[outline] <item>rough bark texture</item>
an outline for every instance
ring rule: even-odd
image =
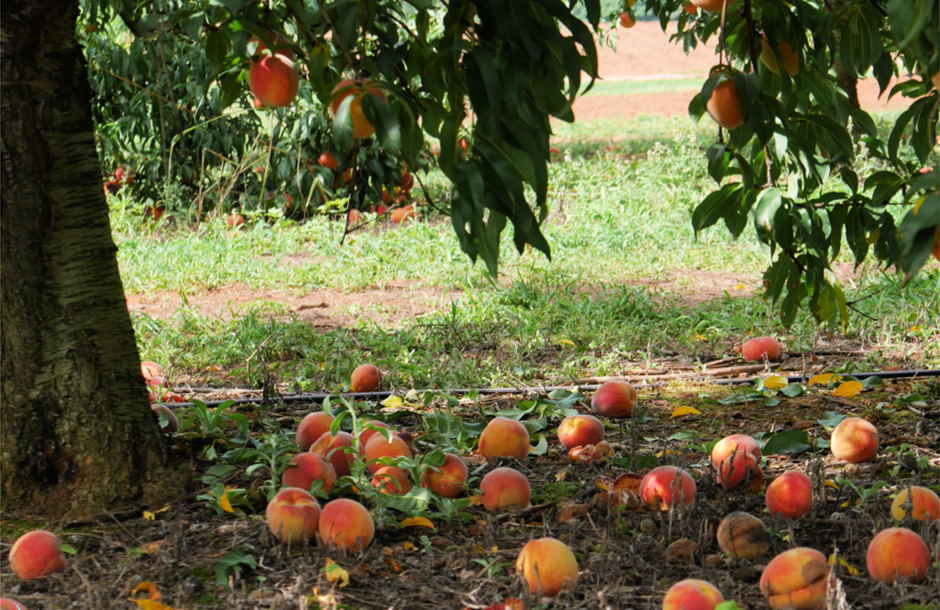
[[[141,499],[167,460],[167,450],[149,406],[140,370],[135,338],[123,294],[92,130],[90,93],[82,54],[75,40],[78,0],[25,0],[5,4],[0,30],[0,113],[2,117],[0,185],[0,399],[0,508],[56,517],[82,514],[129,505]]]

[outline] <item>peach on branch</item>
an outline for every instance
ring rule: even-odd
[[[368,364],[363,364],[354,369],[351,375],[350,391],[357,393],[367,393],[376,392],[380,386],[382,377],[381,373],[374,365]]]
[[[381,493],[397,495],[402,495],[408,493],[412,487],[406,472],[400,468],[393,466],[384,466],[377,469],[371,480],[372,485],[380,490]]]
[[[694,579],[687,579],[675,583],[667,592],[663,601],[663,610],[714,610],[717,605],[725,600],[722,595],[713,585],[705,581]]]
[[[351,79],[347,79],[340,82],[334,87],[329,104],[330,112],[334,117],[345,99],[350,96],[355,96],[348,107],[352,122],[352,136],[358,139],[371,137],[375,132],[375,128],[367,119],[362,108],[362,104],[366,95],[373,95],[382,103],[386,103],[386,95],[382,89],[370,81],[362,82]]]
[[[310,446],[325,433],[329,432],[335,417],[325,412],[321,411],[308,414],[301,421],[297,429],[296,436],[296,442],[300,449],[304,451],[309,450]]]
[[[759,459],[763,456],[759,444],[750,436],[742,434],[734,434],[720,440],[713,448],[711,454],[711,460],[713,467],[717,470],[722,462],[736,452],[745,452],[750,453]]]
[[[575,447],[591,444],[596,445],[604,439],[604,431],[603,424],[595,416],[581,414],[565,417],[560,423],[558,429],[558,438],[562,445],[569,450]]]
[[[706,103],[706,111],[712,119],[722,127],[729,130],[734,129],[743,125],[743,118],[741,102],[734,80],[728,79],[720,82],[716,85],[710,98]]]
[[[500,467],[491,471],[484,476],[480,484],[483,504],[488,511],[514,506],[525,508],[529,505],[531,498],[531,487],[527,478],[517,470],[507,467]]]
[[[645,475],[640,484],[640,500],[652,510],[668,511],[673,506],[689,506],[693,503],[696,487],[695,482],[687,472],[675,466],[658,466]]]
[[[355,440],[350,434],[343,431],[338,431],[335,437],[328,432],[324,434],[310,447],[309,451],[313,453],[317,453],[329,459],[336,473],[337,477],[347,476],[350,472],[350,467],[355,458],[351,449]]]
[[[10,568],[22,579],[27,580],[41,578],[56,572],[65,571],[65,558],[60,548],[60,544],[56,534],[43,530],[33,530],[22,535],[15,541],[9,553]]]
[[[768,486],[765,493],[765,502],[769,513],[787,518],[798,518],[810,512],[813,506],[812,481],[806,474],[796,471],[789,471],[775,478]]]
[[[794,53],[787,41],[783,40],[777,45],[776,49],[781,58],[785,70],[791,76],[795,75],[798,71],[799,61],[798,55]],[[775,74],[780,74],[780,68],[774,56],[772,48],[766,37],[763,35],[761,41],[762,47],[760,55],[760,60],[769,70]]]
[[[531,593],[549,597],[557,596],[562,590],[574,590],[578,579],[578,565],[573,552],[564,542],[551,538],[542,538],[529,541],[523,548],[518,557],[516,564],[517,573],[525,580]]]
[[[512,457],[524,459],[529,455],[529,437],[527,429],[520,422],[502,417],[496,417],[489,422],[481,434],[479,441],[479,452],[488,459],[492,459],[500,457]]]
[[[604,383],[595,392],[592,397],[591,405],[594,412],[605,417],[616,418],[622,418],[629,417],[637,401],[637,392],[630,383],[615,380]]]
[[[879,438],[876,428],[867,420],[852,417],[844,419],[836,426],[831,435],[830,448],[832,453],[837,459],[850,463],[859,463],[868,461],[874,458],[877,454]]]
[[[731,4],[733,0],[691,0],[692,4],[706,11],[713,12],[721,12],[723,6]]]
[[[914,583],[922,581],[926,576],[931,564],[929,549],[923,539],[917,533],[905,528],[895,527],[883,530],[874,537],[868,547],[866,558],[867,568],[870,576],[876,581],[891,584],[900,579]]]
[[[272,55],[266,55],[250,66],[248,78],[250,88],[255,98],[261,101],[264,106],[272,108],[286,107],[292,104],[297,95],[299,84],[299,77],[292,60],[280,53]]]
[[[273,535],[284,543],[295,544],[305,543],[311,539],[317,531],[318,521],[321,512],[319,503],[306,490],[295,487],[288,487],[278,492],[267,505],[266,516],[269,529]]]
[[[421,486],[429,488],[438,495],[449,498],[454,498],[464,491],[468,477],[468,467],[458,456],[451,454],[444,454],[445,459],[442,465],[428,469],[422,477]]]
[[[282,486],[293,487],[309,490],[314,481],[322,481],[321,489],[327,495],[331,492],[336,482],[337,475],[333,466],[328,459],[317,453],[305,452],[294,456],[290,461],[282,476]]]
[[[382,434],[375,434],[368,442],[365,447],[362,457],[370,473],[374,474],[381,468],[388,465],[384,463],[376,460],[383,458],[388,458],[411,457],[411,452],[406,442],[398,436],[391,434],[387,440]]]
[[[745,512],[732,512],[722,520],[717,531],[718,544],[722,551],[736,558],[743,558],[754,559],[763,555],[768,551],[770,543],[770,534],[763,522],[759,519]]]
[[[765,567],[760,580],[760,590],[767,600],[771,608],[778,609],[791,608],[795,610],[818,610],[826,606],[827,589],[830,578],[830,573],[825,556],[818,551],[805,547],[796,547],[778,555]]]
[[[781,351],[781,347],[778,341],[771,337],[757,337],[749,340],[744,343],[741,348],[741,353],[743,358],[748,361],[762,361],[766,358],[769,361],[773,361],[779,358]]]
[[[722,461],[719,465],[717,479],[724,489],[729,490],[744,488],[754,491],[759,490],[763,482],[763,474],[759,459],[747,452],[737,452]]]
[[[911,500],[910,505],[912,518],[921,521],[937,521],[940,517],[940,498],[931,490],[925,487],[913,486],[908,489],[902,490],[893,501],[891,507],[892,517],[900,521],[906,517],[908,508],[904,505],[910,495]]]
[[[329,502],[324,506],[320,516],[319,525],[320,538],[327,547],[334,548],[347,552],[358,552],[366,548],[373,539],[375,530],[374,521],[366,508],[361,504],[353,500],[340,498]]]

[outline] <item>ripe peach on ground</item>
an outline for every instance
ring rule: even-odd
[[[155,377],[163,377],[164,372],[161,366],[155,362],[147,361],[143,361],[141,364],[141,368],[142,374],[145,380],[149,380]]]
[[[399,224],[407,220],[415,218],[415,211],[412,205],[409,204],[404,207],[394,209],[390,216],[390,221],[393,223]]]
[[[356,459],[351,451],[347,452],[344,448],[352,448],[355,439],[348,433],[343,431],[338,431],[334,438],[329,432],[324,434],[310,447],[309,451],[313,453],[317,453],[327,458],[335,469],[337,477],[347,476],[350,472],[350,465]]]
[[[860,463],[873,459],[877,453],[878,445],[878,433],[875,427],[868,421],[860,418],[846,418],[837,425],[831,434],[830,445],[831,452],[837,459],[850,463]]]
[[[765,357],[768,361],[773,361],[779,358],[781,351],[781,347],[778,341],[771,337],[758,337],[747,340],[742,346],[741,351],[742,357],[748,361],[763,361]]]
[[[322,482],[321,490],[328,495],[332,490],[335,484],[337,476],[334,468],[328,459],[317,453],[305,452],[294,456],[282,475],[282,486],[293,487],[309,490],[314,481],[318,480]]]
[[[65,570],[65,558],[60,548],[60,544],[56,534],[43,530],[34,530],[21,535],[14,543],[9,553],[10,568],[21,578],[27,580],[41,578]]]
[[[940,517],[940,498],[930,489],[917,486],[913,486],[908,489],[902,490],[891,504],[891,512],[894,519],[901,520],[907,515],[907,508],[903,506],[907,500],[908,496],[912,497],[911,504],[911,515],[913,519],[921,521],[937,521]]]
[[[527,507],[531,499],[531,487],[527,478],[517,470],[507,467],[499,467],[486,474],[481,481],[480,486],[484,508],[491,511],[512,506]]]
[[[267,505],[266,516],[269,529],[274,536],[283,542],[291,544],[305,543],[314,536],[317,530],[318,522],[321,512],[319,503],[306,490],[295,487],[288,487],[278,492]]]
[[[718,470],[718,481],[724,489],[729,490],[745,488],[755,491],[759,490],[763,482],[763,475],[759,460],[748,452],[737,452],[720,463]]]
[[[736,434],[721,439],[713,448],[711,454],[711,460],[713,467],[717,470],[722,462],[729,457],[735,452],[746,452],[750,453],[759,459],[763,456],[759,444],[750,436],[742,434]]]
[[[931,565],[929,549],[924,541],[917,533],[905,528],[894,527],[883,530],[874,537],[868,547],[866,561],[869,574],[875,581],[890,584],[901,578],[914,584],[924,579]]]
[[[372,540],[375,530],[374,522],[368,511],[362,504],[350,499],[337,499],[329,502],[324,506],[320,516],[319,525],[319,531],[320,537],[326,546],[349,552],[358,552],[366,548]]]
[[[575,447],[591,444],[596,445],[604,439],[604,430],[603,425],[596,417],[589,415],[575,415],[564,418],[559,425],[558,432],[558,439],[564,447],[569,450]]]
[[[299,84],[299,77],[292,60],[280,53],[273,55],[266,55],[258,61],[253,63],[249,69],[249,86],[256,99],[260,100],[266,107],[276,108],[285,107],[292,104],[297,95]]]
[[[380,371],[374,366],[370,364],[364,364],[357,367],[352,373],[350,387],[351,392],[374,392],[378,390],[380,386],[382,376]]]
[[[605,417],[616,418],[629,417],[637,401],[637,393],[633,386],[627,382],[614,380],[604,383],[595,392],[592,397],[591,405],[594,412]]]
[[[767,487],[765,495],[765,501],[768,511],[772,514],[787,518],[798,518],[808,513],[813,508],[812,481],[808,476],[798,471],[789,471],[775,478]]]
[[[640,484],[640,500],[651,509],[666,511],[674,505],[681,506],[689,506],[693,503],[696,487],[695,482],[687,472],[674,466],[658,466],[645,475]]]
[[[496,417],[489,422],[481,434],[479,441],[479,450],[482,455],[489,459],[504,457],[526,458],[529,453],[529,437],[528,432],[521,422],[501,417]]]
[[[384,458],[411,457],[411,452],[406,442],[401,437],[391,434],[387,440],[382,434],[375,434],[366,444],[363,452],[362,459],[365,462],[370,473],[375,474],[381,468],[388,464],[374,460]]]
[[[297,429],[296,436],[296,444],[304,451],[309,450],[310,446],[325,433],[329,432],[335,417],[330,414],[322,411],[308,414],[301,421]]]
[[[384,466],[377,469],[371,480],[372,485],[380,490],[381,493],[397,495],[402,495],[408,493],[412,487],[406,472],[400,468],[393,466]]]
[[[578,566],[574,554],[566,544],[553,538],[542,538],[529,541],[523,548],[518,557],[516,564],[517,573],[526,581],[530,593],[551,597],[558,595],[563,590],[574,590],[578,579]]]
[[[230,228],[235,229],[242,227],[245,223],[244,217],[240,214],[234,213],[236,214],[231,214],[226,217],[226,223]]]
[[[468,469],[464,461],[454,454],[444,454],[445,460],[442,465],[427,470],[422,477],[421,486],[429,488],[439,495],[449,498],[454,498],[464,491],[468,477]]]
[[[770,534],[763,522],[758,518],[744,512],[737,511],[729,514],[721,522],[717,531],[717,538],[719,546],[724,552],[738,558],[754,559],[763,555],[768,551],[770,543]]]
[[[10,598],[2,597],[0,600],[0,610],[28,610],[25,605],[16,600]]]
[[[772,609],[792,608],[796,610],[816,610],[826,607],[826,595],[830,574],[825,555],[813,549],[805,547],[796,547],[778,555],[765,567],[760,580],[760,589]]]
[[[663,602],[662,610],[713,610],[720,603],[724,601],[722,594],[712,585],[705,581],[694,579],[687,579],[675,583],[667,592]]]
[[[164,405],[160,404],[155,404],[151,406],[152,411],[157,415],[158,421],[161,414],[165,416],[167,420],[167,424],[160,429],[167,434],[175,434],[179,428],[179,422],[174,412]]]
[[[363,420],[362,427],[359,437],[359,444],[360,452],[364,451],[365,446],[372,437],[376,435],[381,435],[379,429],[391,430],[389,426],[383,422],[375,420]]]

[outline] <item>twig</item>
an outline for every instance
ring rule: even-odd
[[[626,381],[630,382],[641,381],[655,381],[679,379],[693,379],[697,377],[712,377],[731,376],[743,373],[751,373],[763,371],[768,368],[773,369],[780,367],[780,363],[772,363],[766,366],[762,364],[729,367],[689,373],[680,373],[643,377],[608,376],[583,378],[565,382],[558,385],[574,385],[601,384],[610,381]]]

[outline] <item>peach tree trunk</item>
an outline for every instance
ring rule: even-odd
[[[54,517],[85,514],[131,505],[146,496],[155,473],[167,462],[167,449],[150,409],[140,370],[135,338],[123,294],[92,130],[90,94],[83,55],[75,40],[78,0],[24,0],[5,4],[0,30],[0,118],[0,156],[0,386],[0,508]]]

